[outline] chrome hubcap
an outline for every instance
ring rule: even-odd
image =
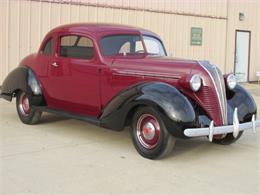
[[[143,134],[145,139],[150,140],[154,138],[155,134],[155,128],[151,122],[148,122],[144,125],[143,130]]]
[[[30,114],[31,110],[29,103],[29,100],[25,93],[24,93],[20,96],[19,103],[19,109],[21,114],[25,116],[28,116]]]
[[[149,114],[144,114],[138,119],[137,126],[137,138],[141,145],[147,149],[152,149],[156,147],[158,143],[159,139],[160,131],[160,126],[156,118],[153,116]]]

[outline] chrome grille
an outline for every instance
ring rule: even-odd
[[[227,125],[228,121],[227,120],[227,104],[226,91],[224,79],[222,74],[220,70],[217,66],[213,65],[206,61],[200,61],[199,64],[206,70],[210,77],[213,83],[218,97],[218,101],[220,106],[222,119],[224,125]]]

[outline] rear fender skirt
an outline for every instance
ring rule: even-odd
[[[127,89],[123,91],[115,97],[112,100],[105,108],[101,117],[100,116],[101,126],[112,129],[117,130],[122,130],[124,127],[128,118],[130,111],[139,106],[150,106],[156,109],[160,112],[163,119],[165,123],[166,127],[171,134],[177,137],[185,137],[183,134],[183,130],[188,127],[194,127],[196,118],[194,110],[189,100],[174,87],[168,84],[159,82],[150,82],[148,83],[144,83],[132,86]]]
[[[238,118],[240,122],[247,122],[251,121],[253,115],[257,113],[257,107],[255,102],[253,98],[250,93],[247,92],[242,86],[238,85],[232,90],[227,89],[227,96],[228,102],[227,100],[228,106],[228,124],[232,124],[233,118],[233,113],[235,108],[239,109],[238,110]]]
[[[1,93],[1,97],[9,101],[11,101],[17,90],[21,90],[28,94],[30,103],[32,105],[45,105],[45,101],[43,97],[41,87],[35,75],[31,69],[25,66],[19,66],[8,74],[8,75],[5,79],[2,85]]]

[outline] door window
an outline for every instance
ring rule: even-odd
[[[60,56],[65,57],[71,58],[86,59],[92,59],[94,56],[94,48],[93,41],[90,39],[86,37],[81,36],[69,35],[67,36],[63,36],[61,37],[60,46]]]
[[[63,36],[61,39],[61,46],[74,46],[77,40],[78,36]]]

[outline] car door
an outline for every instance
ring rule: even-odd
[[[45,79],[47,75],[48,65],[50,64],[53,57],[54,45],[54,37],[50,36],[52,37],[47,37],[45,41],[43,42],[42,46],[39,51],[37,57],[37,62],[38,62],[34,68],[37,73],[38,77]]]
[[[100,113],[100,64],[98,64],[93,40],[87,36],[78,34],[70,34],[62,33],[57,35],[57,42],[56,51],[49,69],[48,78],[51,86],[48,91],[51,100],[50,103],[50,107],[70,112],[97,117]]]
[[[31,66],[31,67],[36,74],[34,75],[37,75],[37,79],[39,79],[44,95],[45,99],[49,106],[49,100],[50,100],[48,92],[49,86],[52,84],[50,83],[48,77],[49,67],[52,61],[54,55],[55,41],[55,35],[53,34],[50,36],[46,37],[41,46],[37,55],[36,56],[36,61],[37,63],[33,66]]]

